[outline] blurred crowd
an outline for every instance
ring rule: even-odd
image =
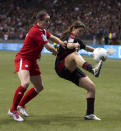
[[[76,20],[80,20],[84,22],[87,28],[87,29],[82,39],[86,39],[93,40],[93,44],[120,44],[119,41],[121,38],[121,0],[35,0],[0,0],[0,39],[8,40],[9,39],[18,39],[22,40],[25,38],[26,34],[31,26],[35,23],[35,19],[37,12],[44,9],[45,10],[50,14],[51,18],[51,22],[50,26],[48,30],[55,35],[60,36],[63,31],[72,23]]]

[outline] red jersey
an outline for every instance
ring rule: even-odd
[[[20,51],[19,51],[17,55],[20,55],[22,59],[23,58],[33,60],[35,60],[41,57],[40,56],[40,55],[43,48],[46,43],[48,43],[48,40],[47,40],[50,36],[51,34],[47,31],[44,29],[45,30],[41,30],[39,26],[35,24],[29,31],[27,35],[26,36],[25,41],[24,39],[24,44]]]

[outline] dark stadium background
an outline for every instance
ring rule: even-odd
[[[121,44],[120,40],[121,38],[121,0],[0,0],[0,41],[7,39],[10,40],[23,40],[30,27],[34,24],[35,20],[36,13],[40,10],[47,10],[47,11],[51,16],[51,23],[49,29],[49,31],[58,36],[60,36],[63,31],[75,20],[80,20],[84,22],[87,28],[87,29],[83,37],[84,40],[90,40],[89,42],[93,44]]]

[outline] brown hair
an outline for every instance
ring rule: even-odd
[[[64,31],[60,38],[63,39],[64,39],[64,38],[67,34],[72,32],[73,27],[77,29],[77,28],[81,27],[85,29],[86,28],[85,23],[84,25],[81,21],[77,20],[79,21],[76,21],[69,27]]]
[[[39,11],[36,16],[36,20],[37,19],[43,20],[46,15],[48,15],[49,16],[47,12],[45,11]]]

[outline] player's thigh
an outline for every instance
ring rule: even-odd
[[[30,79],[35,88],[36,88],[37,92],[39,92],[43,89],[42,78],[41,80],[41,75],[33,75],[35,76],[30,76]]]
[[[80,66],[84,66],[82,65],[86,62],[85,61],[81,55],[77,52],[74,52],[72,53],[66,57],[65,62],[65,67],[69,69],[70,70],[74,71],[77,65]]]
[[[90,90],[95,91],[95,85],[91,79],[87,76],[86,77],[82,77],[79,81],[79,87],[81,87],[89,91],[92,91]]]
[[[68,55],[65,59],[65,64],[64,64],[67,69],[71,71],[74,71],[76,68],[76,64],[74,60],[74,54],[72,53]]]
[[[30,82],[30,75],[29,70],[21,70],[18,72],[18,76],[20,80],[22,86],[27,88]]]
[[[86,62],[82,56],[77,52],[74,52],[74,60],[76,64],[77,65],[82,67],[85,62]]]

